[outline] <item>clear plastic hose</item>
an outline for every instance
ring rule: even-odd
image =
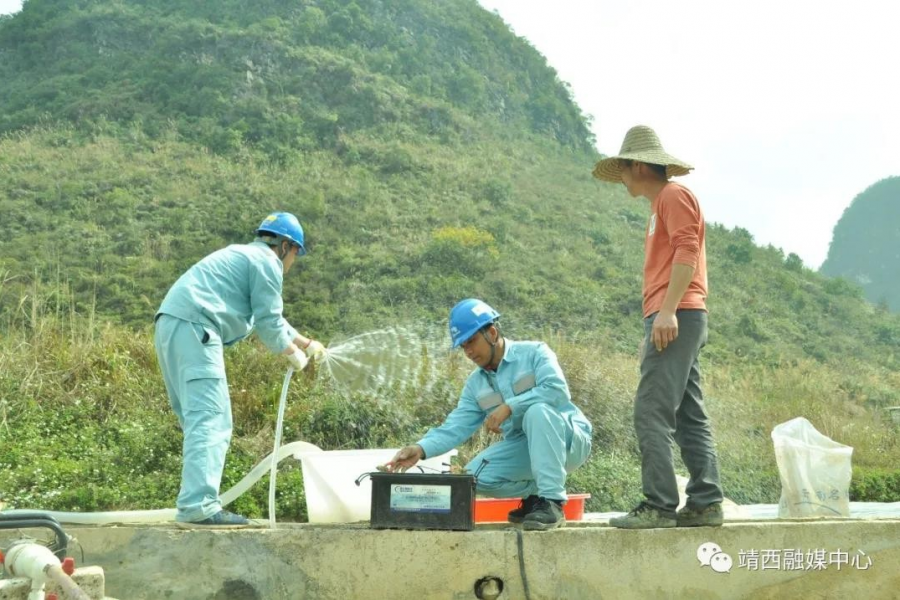
[[[2,515],[31,514],[39,513],[49,515],[61,523],[87,525],[130,524],[144,524],[174,522],[176,514],[174,507],[169,509],[143,510],[85,513],[73,512],[44,511],[29,509],[19,509],[3,511]],[[222,505],[226,506],[242,495],[268,471],[273,461],[280,462],[289,456],[312,452],[323,452],[320,448],[307,442],[297,441],[279,447],[277,452],[264,458],[234,486],[220,496]]]
[[[286,403],[287,394],[291,378],[294,371],[292,365],[288,369],[285,375],[282,391],[279,403],[273,452],[271,456],[268,514],[269,514],[269,525],[271,529],[276,529],[275,491],[278,460],[276,459],[281,443],[283,427],[283,421]]]

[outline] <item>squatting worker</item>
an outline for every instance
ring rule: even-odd
[[[686,175],[693,167],[665,152],[656,133],[647,126],[635,126],[627,132],[619,155],[598,161],[592,174],[600,180],[623,183],[632,197],[644,197],[650,201],[650,215],[645,235],[645,257],[643,279],[644,342],[642,346],[641,373],[634,406],[634,422],[642,460],[642,488],[645,499],[627,515],[609,520],[612,526],[635,529],[682,526],[721,525],[723,521],[721,488],[710,421],[704,408],[700,380],[699,354],[707,339],[707,279],[704,218],[697,199],[689,189],[669,180],[669,176]],[[686,490],[688,498],[687,505],[675,514],[679,501],[672,451],[673,440],[677,443],[690,476]]]
[[[234,244],[208,255],[185,272],[169,290],[156,315],[155,348],[171,404],[183,431],[183,466],[176,521],[182,527],[236,528],[249,525],[247,518],[222,509],[219,493],[225,458],[232,434],[232,415],[222,349],[242,339],[254,331],[270,350],[285,355],[295,370],[303,370],[310,357],[320,357],[325,351],[322,344],[299,334],[283,317],[282,282],[298,255],[305,255],[303,228],[297,218],[289,213],[279,212],[268,215],[256,231],[256,240],[248,244]]]
[[[501,335],[498,312],[481,300],[467,299],[458,303],[450,312],[449,325],[453,348],[462,347],[466,357],[478,366],[468,377],[457,406],[440,426],[432,429],[417,443],[401,449],[386,466],[392,471],[404,471],[426,457],[439,456],[465,441],[483,424],[486,429],[503,437],[476,456],[465,468],[469,472],[478,473],[477,492],[486,496],[502,498],[522,498],[520,506],[509,513],[509,521],[533,530],[553,529],[566,523],[561,507],[567,499],[565,487],[567,474],[582,465],[590,455],[592,427],[582,411],[572,403],[568,386],[555,354],[545,343],[507,340]]]

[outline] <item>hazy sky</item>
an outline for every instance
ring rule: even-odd
[[[696,192],[708,220],[748,229],[760,244],[771,244],[798,254],[808,266],[818,267],[826,257],[833,227],[855,196],[880,179],[900,173],[900,78],[897,74],[900,50],[896,43],[900,4],[891,0],[755,0],[746,3],[727,0],[479,0],[484,7],[498,12],[517,34],[528,39],[571,86],[581,110],[593,116],[598,149],[605,154],[617,154],[626,131],[636,123],[654,127],[667,151],[697,168],[681,180]]]
[[[667,151],[697,167],[695,172],[681,180],[696,192],[709,220],[749,229],[759,244],[771,244],[800,255],[808,266],[818,267],[826,256],[833,226],[856,195],[881,178],[900,174],[900,77],[896,74],[900,50],[895,41],[900,3],[890,0],[755,0],[748,2],[722,0],[479,0],[485,8],[497,11],[517,34],[528,39],[570,85],[583,112],[593,115],[599,151],[615,155],[628,128],[638,123],[655,127]],[[19,10],[19,0],[0,0],[0,14]]]

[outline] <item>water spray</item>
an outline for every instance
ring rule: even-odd
[[[415,330],[399,327],[377,330],[357,335],[328,348],[328,352],[323,358],[321,371],[341,387],[350,391],[375,389],[390,387],[401,392],[411,386],[416,386],[426,393],[439,376],[437,357],[447,352],[446,344],[442,343],[443,338],[435,334],[432,327],[421,326]]]

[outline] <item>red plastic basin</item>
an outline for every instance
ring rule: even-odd
[[[500,522],[507,522],[509,512],[519,506],[521,499],[517,498],[475,498],[475,523]],[[591,494],[568,494],[568,500],[563,507],[563,512],[567,521],[580,521],[583,517],[585,500],[591,498]]]

